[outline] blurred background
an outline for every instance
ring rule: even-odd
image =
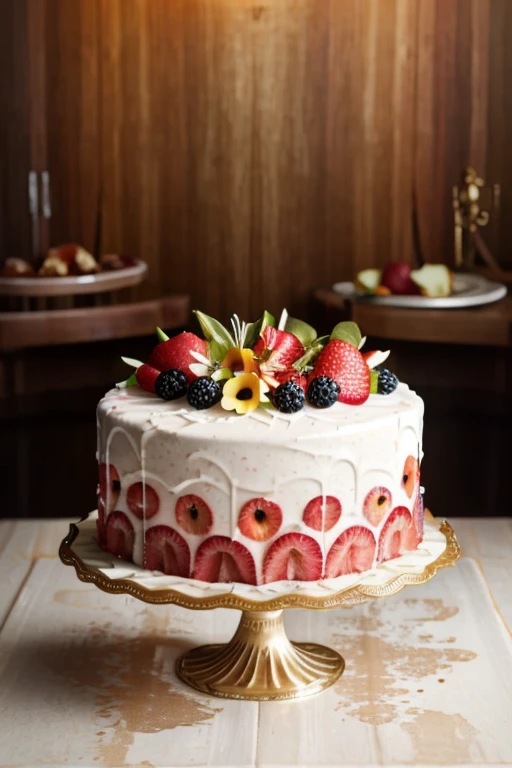
[[[512,0],[0,0],[0,256],[5,276],[0,309],[0,517],[79,516],[96,506],[95,405],[104,391],[127,375],[119,355],[144,358],[153,347],[155,324],[172,333],[193,325],[192,307],[225,321],[232,312],[252,321],[265,309],[278,314],[282,307],[327,333],[337,321],[352,316],[380,349],[392,349],[391,367],[423,397],[426,403],[423,479],[428,504],[437,516],[510,514],[508,479],[511,465],[511,305],[508,298],[481,308],[443,310],[386,308],[355,304],[331,289],[334,283],[353,280],[359,271],[394,261],[443,263],[455,268],[454,186],[463,184],[464,169],[473,166],[489,192],[489,222],[482,221],[488,260],[472,255],[468,266],[507,283],[512,267],[512,97]],[[99,260],[108,255],[120,256],[119,272],[107,265],[92,281],[32,290],[16,287],[17,258],[37,268],[52,247],[76,243]]]

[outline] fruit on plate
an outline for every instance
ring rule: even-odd
[[[355,288],[362,293],[375,293],[377,288],[381,285],[382,270],[378,269],[365,269],[357,274],[355,281]]]
[[[370,370],[361,353],[356,347],[349,343],[338,339],[331,339],[319,355],[314,368],[310,375],[310,381],[319,377],[325,376],[334,380],[340,389],[338,401],[343,403],[357,405],[364,403],[369,398],[371,378]]]
[[[445,264],[425,264],[420,269],[411,271],[410,275],[411,279],[419,288],[423,296],[434,298],[446,297],[450,295],[452,290],[453,274]]]
[[[247,548],[239,542],[233,541],[227,536],[212,536],[204,541],[199,547],[196,554],[193,575],[194,579],[209,582],[220,582],[225,583],[236,582],[256,585],[256,572],[253,557]]]
[[[392,294],[397,295],[420,295],[420,288],[411,280],[411,268],[410,264],[403,262],[389,262],[384,268],[382,274],[381,285],[389,289]]]
[[[49,277],[56,276],[79,275],[92,274],[100,271],[100,267],[96,261],[93,255],[80,246],[75,244],[66,244],[50,249],[38,273],[41,276],[45,276]]]
[[[316,540],[305,534],[294,532],[289,532],[276,539],[270,547],[265,557],[263,568],[263,579],[265,583],[284,580],[315,581],[322,577],[322,551]]]
[[[375,537],[371,531],[363,526],[352,526],[344,531],[336,540],[329,551],[326,562],[325,578],[335,578],[342,575],[353,573],[359,573],[371,569],[374,561],[376,546]]]
[[[144,567],[149,570],[162,571],[165,575],[177,576],[187,578],[190,572],[190,550],[182,536],[175,530],[165,525],[156,525],[147,530],[144,545]]]
[[[0,275],[4,277],[9,277],[34,276],[35,272],[31,265],[23,259],[15,257],[11,257],[6,259],[4,264],[0,272]]]
[[[383,562],[398,557],[405,552],[413,550],[416,548],[419,542],[419,537],[410,512],[406,507],[401,506],[394,509],[386,521],[380,534],[378,548],[378,562]]]

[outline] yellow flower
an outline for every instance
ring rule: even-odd
[[[224,386],[221,406],[226,410],[235,410],[239,414],[243,414],[256,409],[261,402],[268,402],[268,398],[264,394],[269,391],[268,386],[254,373],[242,373],[228,380]]]
[[[221,366],[231,369],[234,373],[242,371],[245,373],[258,373],[258,365],[254,358],[253,351],[247,348],[232,347],[228,352],[222,362]]]

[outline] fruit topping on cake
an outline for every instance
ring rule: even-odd
[[[347,529],[339,536],[331,547],[327,556],[325,570],[325,578],[333,578],[352,573],[358,573],[371,569],[375,558],[376,542],[373,533],[368,529],[362,526],[354,526]]]
[[[187,533],[194,535],[206,535],[211,529],[213,525],[213,514],[208,504],[200,497],[194,494],[189,494],[178,498],[176,505],[176,520],[179,526]]]
[[[398,385],[399,381],[395,374],[387,369],[380,369],[378,373],[378,393],[384,395],[389,395],[393,393]]]
[[[135,536],[133,526],[126,514],[121,511],[114,511],[109,514],[105,525],[104,538],[104,547],[109,553],[125,560],[131,561],[133,557],[133,549]]]
[[[238,526],[242,534],[247,537],[256,541],[266,541],[273,537],[279,530],[281,526],[283,517],[281,509],[275,502],[259,497],[250,500],[244,504],[240,512],[238,520]]]
[[[297,384],[292,381],[288,381],[287,383],[281,384],[273,391],[272,401],[275,407],[281,412],[291,414],[299,411],[304,407],[305,395],[304,390]]]
[[[187,382],[185,374],[181,371],[177,369],[169,369],[171,370],[161,372],[158,376],[155,382],[155,392],[160,398],[168,401],[178,399],[184,396],[187,392]]]
[[[187,400],[192,407],[198,410],[206,410],[219,403],[222,397],[222,389],[220,385],[210,377],[206,376],[201,376],[193,381],[189,386],[187,393]]]
[[[334,380],[340,388],[338,402],[354,405],[360,405],[368,399],[370,392],[370,370],[359,350],[350,343],[336,339],[331,339],[319,355],[310,379],[326,376]]]
[[[317,531],[330,531],[338,522],[342,513],[342,507],[340,502],[335,496],[317,496],[309,501],[304,510],[303,517],[303,522],[309,527]]]
[[[216,320],[200,312],[195,312],[205,336],[204,340],[189,331],[169,339],[159,328],[157,332],[160,343],[152,350],[147,364],[124,356],[123,361],[137,370],[127,380],[118,384],[118,389],[137,385],[169,402],[186,396],[189,404],[197,410],[206,410],[220,402],[222,408],[243,415],[269,404],[282,413],[293,414],[303,410],[306,398],[311,406],[321,409],[331,407],[338,402],[349,405],[362,405],[371,394],[389,394],[398,384],[396,377],[387,370],[376,370],[389,356],[389,351],[360,351],[366,340],[355,323],[345,321],[337,324],[330,335],[318,338],[314,329],[303,321],[291,318],[284,309],[277,328],[274,317],[267,312],[255,323],[242,322],[236,314],[231,318],[232,331]]]
[[[256,570],[252,555],[244,545],[225,536],[213,536],[202,543],[196,552],[193,574],[193,578],[207,582],[220,582],[224,583],[237,582],[256,585]]]
[[[378,526],[391,509],[392,505],[392,499],[390,491],[382,486],[374,488],[367,493],[363,505],[363,513],[367,520],[374,526]]]
[[[257,374],[251,373],[245,373],[234,377],[226,381],[222,390],[221,407],[228,411],[236,411],[237,414],[244,414],[257,409],[261,402],[269,402],[266,394],[269,390],[268,385]]]
[[[135,375],[137,383],[144,390],[154,394],[156,392],[155,385],[156,387],[156,382],[161,373],[159,370],[147,364],[142,364],[137,369]]]
[[[301,533],[291,532],[276,539],[270,547],[265,557],[263,568],[263,581],[267,583],[284,580],[315,581],[322,577],[322,553],[319,544],[311,537]]]
[[[149,570],[156,570],[168,575],[188,578],[190,574],[190,550],[185,540],[177,531],[165,525],[158,525],[150,528],[146,531],[144,546],[144,567]]]
[[[158,495],[154,488],[147,483],[137,482],[129,486],[127,493],[127,504],[130,511],[140,520],[145,519],[147,520],[153,517],[158,513],[160,506],[160,500]]]
[[[287,371],[292,368],[293,364],[304,354],[304,347],[298,338],[292,333],[267,326],[254,346],[254,354],[259,361],[260,374],[270,387],[277,387],[279,382],[275,378],[276,373]]]
[[[392,512],[386,521],[380,533],[378,549],[378,562],[380,563],[398,557],[405,552],[414,550],[419,542],[418,534],[414,525],[411,514],[406,507],[397,507]]]
[[[412,498],[415,491],[419,486],[420,477],[418,460],[410,454],[406,459],[404,466],[402,477],[402,486],[405,490],[409,498]]]
[[[329,408],[337,402],[340,391],[340,387],[334,379],[327,376],[318,376],[310,381],[307,391],[307,397],[310,404],[318,408]]]
[[[153,350],[148,360],[148,364],[162,372],[172,369],[177,369],[181,371],[185,374],[188,384],[196,378],[196,374],[190,369],[190,365],[195,363],[196,359],[192,353],[194,352],[206,357],[208,353],[208,346],[205,340],[190,332],[184,332],[176,336],[160,343]]]

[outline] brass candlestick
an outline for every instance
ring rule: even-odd
[[[486,226],[490,222],[491,212],[496,213],[499,209],[501,190],[499,183],[488,187],[473,167],[467,167],[462,175],[462,181],[460,186],[455,185],[452,191],[454,215],[454,225],[455,267],[473,268],[475,263],[475,255],[477,251],[490,268],[496,271],[500,271],[499,266],[485,244],[479,229]]]

